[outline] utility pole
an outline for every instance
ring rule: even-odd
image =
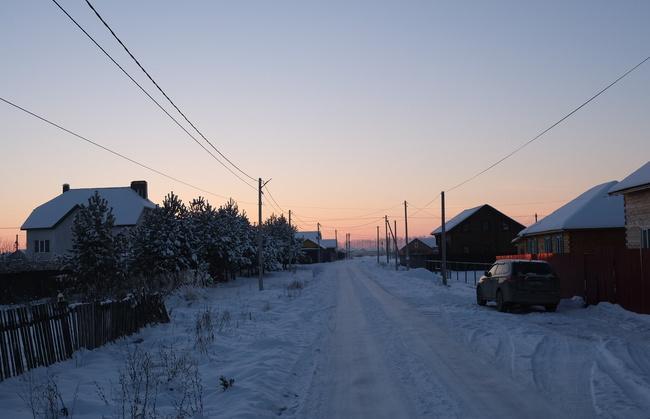
[[[408,219],[407,206],[407,202],[405,199],[404,204],[404,210],[405,232],[405,248],[406,266],[407,270],[410,270],[410,259],[409,248],[408,227]]]
[[[396,271],[398,270],[399,258],[399,251],[397,241],[397,235],[396,237],[397,231],[397,227],[396,220],[394,220],[394,232],[393,237],[394,241],[395,253],[395,267]]]
[[[534,214],[535,222],[536,224],[538,221],[538,214],[536,213]]]
[[[258,287],[261,292],[263,289],[263,261],[262,238],[262,179],[258,177],[258,271]]]
[[[291,224],[292,212],[289,208],[288,215],[288,222],[290,230],[292,234],[290,245],[289,264],[289,271],[293,270],[292,269],[293,248],[294,243],[293,241],[294,239]]]
[[[388,230],[388,224],[387,215],[385,215],[385,235],[386,243],[385,241],[386,249],[386,261],[388,265],[389,263],[389,249]]]
[[[16,234],[15,242],[14,244],[15,252],[18,252],[19,244],[18,238],[18,234]]]
[[[379,226],[376,226],[377,234],[377,263],[380,264],[380,249],[379,232]]]
[[[317,223],[317,239],[318,245],[317,262],[320,263],[321,261],[321,247],[320,242],[321,238],[320,229],[320,223]]]
[[[441,258],[442,256],[441,265],[441,270],[443,285],[447,285],[446,259],[446,237],[445,214],[445,195],[443,190],[441,193]]]

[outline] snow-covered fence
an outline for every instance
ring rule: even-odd
[[[47,366],[71,358],[73,353],[80,348],[93,349],[135,332],[150,323],[168,322],[169,318],[161,297],[156,294],[139,298],[127,299],[120,301],[86,303],[71,305],[64,303],[49,303],[16,307],[0,311],[0,381],[40,366]]]

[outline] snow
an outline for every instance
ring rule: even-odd
[[[611,189],[610,189],[609,193],[618,193],[623,192],[629,189],[633,189],[641,187],[650,187],[650,161],[649,161],[632,173],[625,178]]]
[[[88,203],[88,199],[97,191],[102,197],[108,201],[108,206],[113,208],[116,226],[127,226],[136,224],[144,208],[154,208],[155,204],[139,195],[129,187],[117,187],[113,188],[92,188],[72,189],[35,208],[21,227],[22,230],[33,229],[52,228],[77,206]]]
[[[379,266],[374,257],[332,263],[300,266],[295,274],[287,272],[266,276],[264,292],[257,291],[256,279],[241,278],[216,288],[185,288],[167,299],[172,323],[149,327],[132,336],[93,351],[82,351],[71,360],[50,367],[66,403],[70,408],[76,386],[80,387],[73,417],[79,418],[111,417],[115,406],[105,404],[97,394],[96,381],[111,400],[110,388],[115,387],[126,353],[136,347],[157,354],[161,347],[172,347],[197,359],[204,387],[204,418],[267,418],[279,416],[294,418],[518,417],[627,418],[647,417],[650,404],[650,316],[631,313],[607,302],[584,309],[581,299],[563,300],[555,314],[538,309],[520,309],[513,313],[499,313],[493,306],[481,307],[475,303],[473,286],[452,279],[448,287],[441,286],[439,277],[423,269],[393,271],[393,266]],[[25,378],[15,377],[0,383],[0,414],[16,419],[32,417],[18,394],[24,394]],[[230,323],[216,330],[216,337],[203,354],[194,347],[196,316],[210,307],[217,318],[229,312]],[[170,416],[174,410],[172,389],[162,388],[157,404],[161,417]],[[234,387],[223,392],[218,383],[220,375],[235,378]],[[45,376],[45,368],[34,370],[34,377]],[[304,288],[289,285],[300,280]]]
[[[420,238],[415,238],[410,241],[409,244],[416,240],[419,241],[430,248],[433,249],[437,248],[436,240],[435,237],[422,237]]]
[[[615,228],[624,227],[624,204],[622,196],[611,196],[607,193],[618,182],[610,181],[593,187],[544,218],[520,232],[518,236],[523,236],[547,232],[574,229]]]
[[[332,248],[332,249],[337,247],[337,243],[336,239],[321,239],[320,242],[321,247],[325,249]]]
[[[315,243],[317,243],[321,234],[317,231],[303,231],[305,232],[297,231],[295,235],[296,238],[302,240],[309,240]]]
[[[445,222],[446,231],[449,231],[454,228],[486,205],[481,205],[476,207],[464,210],[449,220]],[[433,235],[441,233],[441,225],[431,233]]]

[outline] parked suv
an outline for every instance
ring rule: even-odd
[[[560,300],[560,288],[559,279],[547,262],[541,261],[517,260],[500,260],[493,264],[490,270],[485,272],[478,284],[476,290],[477,303],[483,306],[489,301],[496,301],[498,310],[502,312],[507,311],[510,305],[514,304],[529,305],[543,305],[547,311],[555,311]]]

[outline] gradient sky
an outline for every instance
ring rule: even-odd
[[[95,6],[170,95],[221,150],[255,177],[271,178],[271,191],[284,210],[293,209],[300,228],[312,230],[319,219],[328,238],[337,226],[340,237],[351,231],[353,239],[375,237],[375,217],[395,214],[402,229],[402,200],[417,208],[534,136],[650,53],[650,1],[320,1],[94,1]],[[154,167],[210,191],[237,199],[250,215],[255,215],[256,192],[242,184],[198,147],[137,90],[69,21],[50,0],[5,0],[0,3],[0,94],[81,134]],[[447,196],[449,217],[466,208],[488,202],[528,226],[534,213],[547,214],[594,184],[620,179],[650,159],[650,62],[559,127],[500,166]],[[0,228],[20,226],[33,208],[60,193],[62,182],[75,187],[122,186],[137,178],[148,180],[151,200],[158,202],[172,189],[187,201],[201,193],[129,164],[0,103]],[[142,84],[154,91],[82,0],[60,1]],[[427,234],[439,224],[438,202],[409,220],[411,236]],[[1,229],[0,239],[12,238],[16,231]],[[212,204],[221,204],[225,199],[207,195]]]

